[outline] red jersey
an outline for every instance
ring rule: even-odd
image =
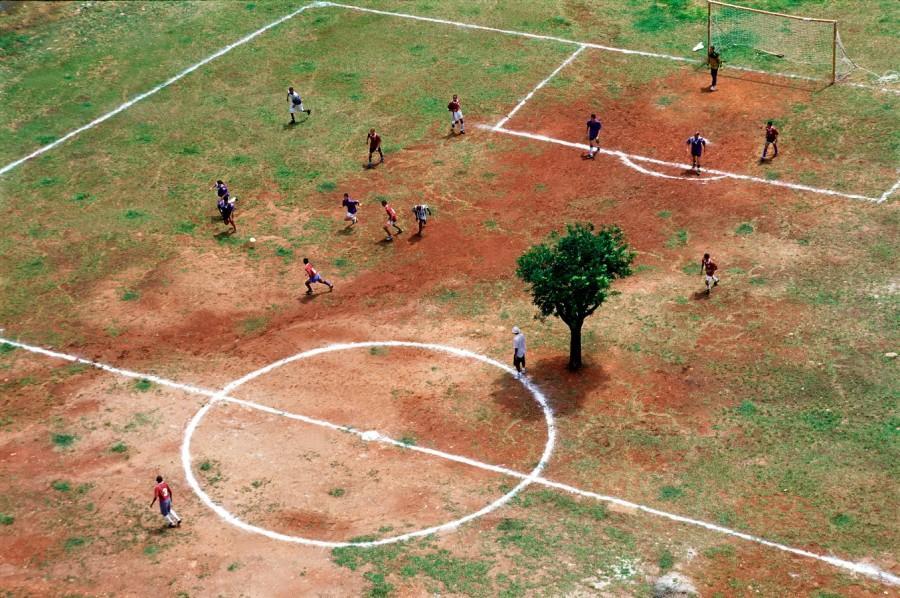
[[[393,222],[397,220],[397,215],[395,211],[390,205],[386,205],[385,210],[388,216],[388,219]]]
[[[777,141],[779,133],[777,129],[774,126],[770,127],[767,126],[765,131],[766,141],[771,143]]]
[[[713,276],[717,269],[717,265],[710,259],[705,262],[705,271],[707,276]]]
[[[460,107],[460,102],[457,100],[452,100],[448,105],[448,110],[452,112],[456,112],[460,110],[461,106]]]
[[[369,134],[368,137],[370,148],[374,150],[375,149],[379,148],[381,143],[381,137],[376,133],[374,134]]]
[[[166,482],[161,482],[155,486],[154,490],[154,494],[155,498],[161,502],[167,500],[171,500],[172,496],[171,490]]]
[[[307,274],[308,278],[312,279],[313,278],[317,275],[317,272],[312,265],[313,264],[306,264],[304,267]]]

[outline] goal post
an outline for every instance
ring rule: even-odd
[[[826,81],[832,83],[849,73],[853,66],[843,49],[838,32],[838,24],[835,20],[798,16],[749,8],[714,0],[707,0],[708,13],[707,46],[715,46],[724,61],[740,68],[805,79]]]

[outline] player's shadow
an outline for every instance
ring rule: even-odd
[[[702,301],[709,300],[711,295],[704,290],[700,291],[697,291],[692,294],[692,299],[696,301]]]
[[[234,233],[235,235],[234,231],[230,230],[223,231],[218,233],[214,235],[214,238],[218,240],[222,240],[231,237]]]
[[[407,240],[407,243],[411,244],[415,244],[420,242],[425,238],[417,232],[415,232],[410,234]]]
[[[215,223],[222,222],[222,216],[220,215],[212,215],[214,216],[210,216],[210,221],[211,223]]]
[[[299,126],[305,124],[309,119],[308,115],[306,118],[302,118],[301,120],[297,120],[296,122],[292,122],[284,123],[282,127],[283,130],[291,130],[295,129]]]
[[[348,236],[354,233],[354,227],[345,226],[345,227],[338,229],[335,234],[343,236]]]
[[[594,391],[606,388],[610,379],[608,374],[602,365],[586,359],[582,369],[574,373],[567,369],[568,355],[562,355],[554,357],[546,358],[529,365],[527,369],[527,378],[541,390],[547,399],[555,415],[562,416],[580,411],[586,398]],[[493,401],[505,411],[518,419],[529,420],[544,417],[542,409],[523,388],[521,382],[510,375],[504,374],[495,379],[490,394]]]

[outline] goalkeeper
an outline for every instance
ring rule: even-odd
[[[711,84],[709,88],[710,91],[716,91],[717,79],[718,71],[722,61],[718,52],[716,51],[715,46],[710,45],[708,56],[708,65],[710,70],[711,80]]]

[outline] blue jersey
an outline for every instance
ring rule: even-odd
[[[602,123],[598,120],[590,119],[586,124],[589,132],[589,136],[592,140],[597,137],[602,127]]]
[[[692,136],[687,140],[686,144],[690,146],[691,154],[695,156],[701,156],[706,144],[705,138],[698,136]]]
[[[347,198],[342,200],[342,205],[346,207],[348,214],[356,214],[360,201],[351,198]]]

